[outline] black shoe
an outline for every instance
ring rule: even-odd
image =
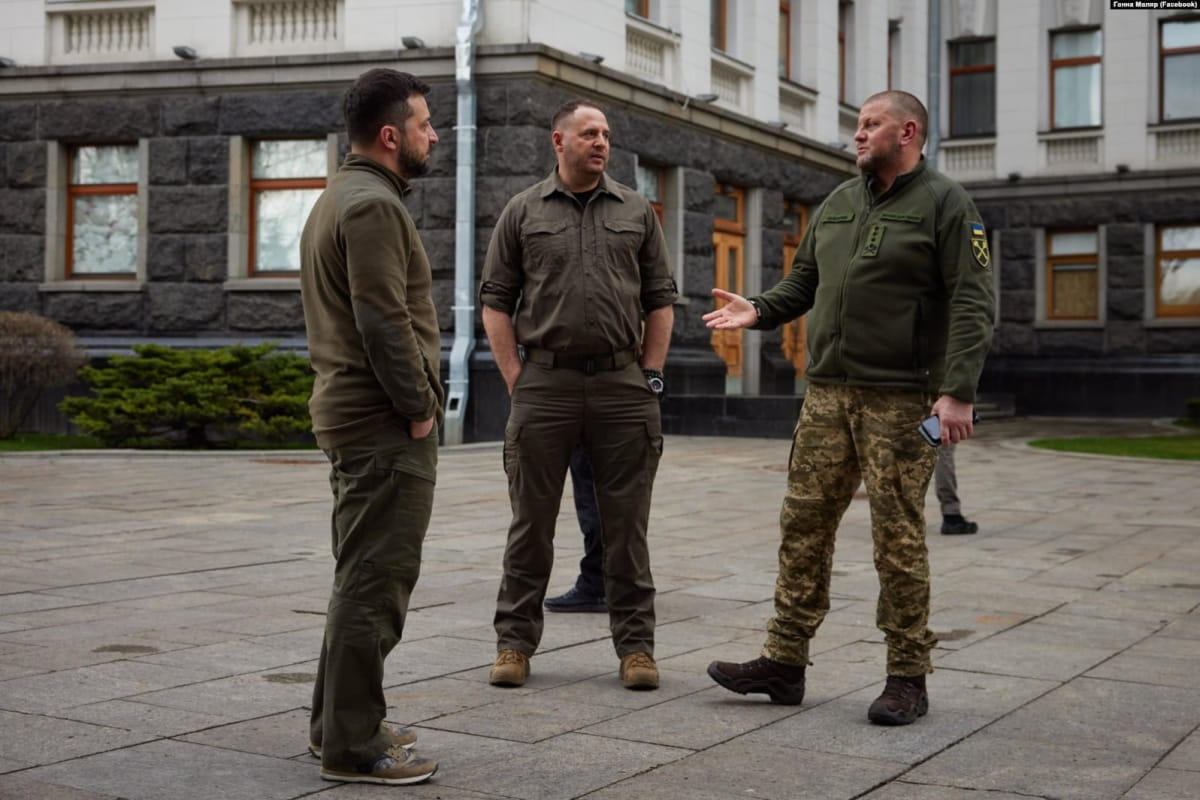
[[[752,661],[741,663],[714,661],[707,667],[707,674],[721,686],[741,694],[766,693],[775,704],[797,705],[802,702],[805,685],[805,667],[787,664],[761,657]]]
[[[925,687],[925,676],[905,677],[888,675],[884,692],[871,705],[868,712],[868,718],[872,723],[891,726],[912,724],[918,717],[926,715],[928,709],[928,697]]]
[[[941,530],[942,535],[958,535],[973,534],[978,531],[978,526],[976,522],[967,520],[960,515],[946,515],[943,519]]]
[[[547,598],[544,602],[545,609],[554,612],[607,612],[607,607],[604,595],[594,595],[583,592],[577,587],[573,587],[559,597]]]

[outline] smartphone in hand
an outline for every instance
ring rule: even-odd
[[[923,421],[918,427],[918,431],[924,440],[932,447],[937,447],[941,445],[940,428],[940,422],[938,417],[934,415]],[[973,411],[972,425],[979,423],[979,416],[977,411]]]

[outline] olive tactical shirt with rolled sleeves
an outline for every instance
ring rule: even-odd
[[[485,305],[513,316],[516,342],[527,347],[560,353],[595,355],[619,352],[640,346],[643,315],[674,302],[677,294],[668,260],[665,240],[652,205],[636,191],[603,175],[590,203],[582,207],[555,172],[513,198],[499,218],[483,269],[480,299]]]

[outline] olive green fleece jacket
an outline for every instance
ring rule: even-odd
[[[336,447],[367,435],[394,420],[422,421],[436,416],[441,422],[444,393],[440,380],[440,334],[431,293],[432,280],[430,264],[413,221],[401,200],[410,188],[402,178],[368,157],[351,153],[328,184],[309,216],[301,236],[301,290],[311,363],[317,373],[310,408],[316,440],[322,448]]]
[[[791,272],[772,289],[752,299],[762,314],[755,328],[772,328],[808,312],[806,337],[809,361],[805,377],[814,383],[868,386],[923,391],[973,403],[992,333],[994,290],[986,234],[978,211],[961,186],[927,166],[923,158],[913,171],[898,177],[885,193],[873,196],[867,174],[838,186],[819,208],[795,255]]]

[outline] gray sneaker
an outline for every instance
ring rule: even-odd
[[[398,747],[406,749],[413,749],[417,740],[417,734],[413,729],[405,727],[397,727],[383,722],[380,726],[390,739],[390,747]],[[321,745],[310,741],[308,747],[311,754],[320,760],[322,751]]]
[[[418,756],[412,752],[399,747],[394,747],[351,770],[345,770],[322,767],[320,771],[320,778],[328,781],[393,785],[402,785],[419,783],[429,779],[436,773],[438,766],[436,761]]]

